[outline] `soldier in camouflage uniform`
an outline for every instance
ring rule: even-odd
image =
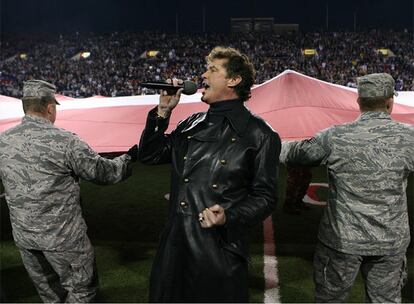
[[[328,167],[329,181],[329,200],[320,224],[319,239],[314,258],[315,302],[345,302],[357,273],[361,270],[365,285],[367,300],[371,302],[401,302],[401,290],[406,280],[406,260],[405,253],[410,241],[406,192],[408,175],[414,171],[414,126],[402,124],[392,120],[390,116],[393,107],[394,81],[390,75],[384,73],[367,75],[358,78],[358,98],[361,114],[356,121],[342,125],[334,126],[318,133],[313,139],[296,142],[287,142],[283,144],[281,161],[287,164],[308,165],[324,164]]]
[[[81,212],[79,179],[106,184],[117,183],[131,174],[130,165],[136,156],[136,145],[128,153],[112,160],[102,158],[75,134],[53,126],[56,116],[55,86],[44,81],[32,80],[24,83],[22,103],[25,114],[21,124],[0,134],[0,177],[4,185],[7,203],[9,208],[14,240],[20,251],[23,262],[43,302],[90,302],[94,300],[98,285],[93,247],[86,233],[87,228]]]

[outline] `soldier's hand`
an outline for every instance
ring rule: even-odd
[[[157,112],[158,116],[160,116],[165,118],[169,116],[171,112],[177,105],[180,99],[183,90],[182,88],[177,91],[173,93],[165,90],[162,90],[160,96],[160,101],[159,103]],[[173,84],[174,86],[178,86],[184,82],[180,79],[168,79],[166,83]]]
[[[138,147],[136,144],[130,148],[127,153],[131,158],[131,161],[134,162],[137,160],[138,152]]]
[[[226,223],[226,219],[225,212],[224,208],[217,204],[203,210],[204,211],[199,214],[199,219],[201,227],[205,228],[209,228],[211,227],[224,225]]]

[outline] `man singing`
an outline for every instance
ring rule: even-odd
[[[216,46],[207,57],[207,71],[202,75],[204,88],[201,100],[210,106],[207,112],[194,114],[180,123],[171,134],[165,134],[171,113],[179,101],[182,89],[174,95],[163,90],[159,105],[149,112],[146,127],[141,138],[139,159],[146,164],[172,163],[172,179],[169,213],[152,270],[150,285],[150,302],[248,302],[248,231],[251,226],[262,221],[273,212],[277,198],[278,161],[281,145],[279,136],[261,119],[250,112],[243,104],[252,96],[250,89],[254,82],[254,69],[248,58],[235,49]]]

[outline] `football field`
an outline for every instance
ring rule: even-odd
[[[169,165],[155,166],[146,166],[136,163],[133,176],[118,185],[108,186],[101,186],[82,181],[82,196],[85,219],[89,228],[88,233],[95,247],[100,285],[98,302],[148,302],[148,286],[150,269],[157,246],[158,236],[165,222],[168,202],[163,196],[169,192],[170,170]],[[286,170],[282,166],[278,185],[280,197],[278,205],[272,217],[275,250],[276,254],[278,282],[277,291],[282,302],[313,302],[312,258],[317,236],[318,223],[324,207],[312,205],[310,209],[299,215],[284,214],[281,209],[284,196]],[[12,239],[7,207],[4,199],[0,199],[1,214],[0,267],[1,287],[9,302],[39,302],[40,300],[22,264],[20,257]],[[263,226],[259,225],[252,231],[251,236],[250,293],[250,302],[263,302],[266,284],[263,272],[264,266]],[[403,293],[403,302],[414,302],[413,255],[413,241],[408,252],[409,277]],[[347,302],[364,302],[364,289],[359,275]],[[413,227],[414,180],[411,174],[407,191],[412,236]],[[325,168],[313,168],[313,182],[326,182]],[[326,193],[322,189],[318,195],[326,199]]]

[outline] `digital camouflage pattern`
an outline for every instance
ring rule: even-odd
[[[315,303],[345,303],[351,290],[352,285],[360,270],[364,281],[366,298],[366,302],[375,303],[401,303],[401,289],[405,285],[407,277],[407,266],[405,253],[399,253],[394,255],[374,256],[364,256],[347,254],[337,251],[318,243],[315,251],[314,260]]]
[[[365,98],[389,98],[395,95],[399,95],[394,91],[395,82],[392,76],[386,73],[374,73],[357,78],[357,82],[358,96]]]
[[[390,255],[405,252],[410,240],[406,192],[408,175],[414,171],[414,126],[400,123],[392,120],[389,114],[382,112],[364,112],[356,121],[346,124],[331,127],[319,133],[313,139],[296,142],[284,142],[282,150],[280,160],[288,165],[312,165],[327,164],[329,179],[329,194],[328,203],[321,221],[318,237],[323,244],[343,253],[363,255]]]
[[[43,302],[48,303],[85,303],[94,302],[98,288],[98,279],[95,260],[94,250],[87,236],[82,243],[83,250],[67,251],[44,251],[19,248],[23,263],[33,282]]]
[[[25,82],[24,81],[23,92],[23,97],[34,97],[38,98],[45,97],[53,97],[54,99],[54,95],[56,91],[56,87],[54,85],[42,80],[29,80]]]
[[[57,128],[46,119],[35,116],[26,115],[22,120],[21,124],[0,134],[0,175],[5,189],[6,199],[9,209],[14,239],[18,247],[29,249],[63,251],[81,249],[87,228],[81,212],[79,178],[94,182],[105,184],[113,184],[125,178],[129,172],[130,157],[126,154],[112,160],[102,158],[77,136],[70,132]]]

